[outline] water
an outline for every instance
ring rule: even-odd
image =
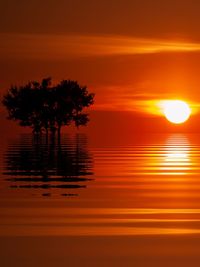
[[[77,135],[75,138],[66,137],[61,143],[53,139],[49,141],[42,137],[43,138],[28,136],[21,136],[17,142],[9,144],[8,148],[4,156],[5,170],[2,174],[7,177],[6,180],[10,182],[10,188],[21,189],[42,189],[47,190],[41,196],[51,196],[51,194],[57,195],[59,191],[53,191],[49,189],[71,189],[84,188],[85,186],[84,182],[91,180],[89,175],[92,175],[92,160],[91,156],[85,147],[86,147],[86,137]],[[62,196],[74,196],[77,194],[68,194],[64,190]],[[21,196],[23,193],[21,190]]]
[[[70,266],[78,266],[78,258],[85,260],[85,266],[98,266],[94,259],[104,259],[99,266],[123,266],[119,259],[115,261],[119,256],[128,264],[124,266],[131,266],[136,258],[138,266],[147,266],[142,260],[143,256],[149,258],[149,266],[156,266],[155,259],[174,258],[180,258],[180,266],[185,266],[195,258],[199,256],[199,251],[196,250],[200,243],[200,144],[197,136],[178,134],[143,136],[133,136],[132,140],[126,139],[116,141],[112,139],[99,142],[92,141],[84,134],[64,135],[59,143],[54,139],[48,141],[44,138],[34,138],[30,135],[22,135],[11,139],[2,145],[1,162],[2,171],[0,185],[0,234],[4,239],[4,243],[12,237],[39,238],[42,243],[45,237],[59,238],[68,237],[77,249],[69,253],[56,251],[61,257],[73,255]],[[92,242],[93,256],[82,251],[84,244],[91,244],[91,240],[97,240]],[[102,237],[111,243],[109,248],[111,259],[107,254],[106,246],[102,244]],[[19,244],[25,249],[26,244],[22,239]],[[147,247],[146,242],[150,242],[151,246]],[[116,237],[118,241],[118,247],[115,243]],[[73,247],[65,243],[65,247]],[[4,245],[4,254],[6,253],[6,246]],[[27,251],[27,258],[31,258]]]

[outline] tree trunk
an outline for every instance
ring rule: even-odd
[[[48,144],[48,128],[45,129],[46,133],[46,144]]]
[[[57,132],[58,130],[57,136],[58,134],[58,141],[60,144],[61,132],[61,124],[60,126],[59,124],[58,128]]]

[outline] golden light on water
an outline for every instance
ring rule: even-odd
[[[190,152],[191,147],[189,141],[186,137],[186,136],[179,134],[175,134],[168,138],[165,149],[165,157],[163,165],[169,170],[173,172],[175,176],[176,175],[184,175],[188,171],[191,169],[191,165]]]

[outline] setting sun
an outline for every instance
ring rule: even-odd
[[[185,122],[190,117],[191,111],[190,107],[189,106],[186,102],[179,100],[171,100],[167,101],[164,101],[163,106],[163,110],[164,114],[168,121],[169,121],[176,124],[180,124]]]

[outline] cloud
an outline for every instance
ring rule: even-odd
[[[195,114],[199,112],[200,106],[197,102],[181,98],[180,99],[168,93],[153,93],[147,92],[140,90],[136,90],[131,86],[127,86],[125,89],[119,86],[109,86],[102,88],[98,88],[100,92],[105,92],[97,94],[95,100],[95,104],[93,108],[94,110],[113,111],[128,111],[140,114],[147,116],[163,116],[163,107],[162,105],[163,101],[179,99],[187,102],[192,110],[192,113]]]
[[[47,35],[15,34],[0,34],[1,41],[0,44],[0,58],[6,60],[6,62],[12,62],[12,60],[35,60],[38,65],[41,60],[45,61],[45,66],[53,66],[51,70],[63,73],[61,67],[58,68],[59,65],[53,64],[56,60],[61,61],[84,57],[102,57],[116,55],[143,55],[157,53],[200,52],[200,43],[184,42],[154,39],[134,38],[121,36],[105,35],[98,36],[80,35]],[[183,89],[185,85],[184,76],[181,71],[182,84],[176,76],[173,68],[171,73],[166,76],[162,73],[168,73],[168,68],[163,70],[160,62],[156,62],[156,67],[153,73],[149,72],[149,66],[140,64],[142,58],[138,56],[133,69],[125,61],[121,61],[116,64],[120,64],[120,70],[111,71],[114,65],[112,57],[108,59],[113,62],[109,66],[106,61],[102,64],[100,69],[95,63],[88,68],[83,65],[76,66],[76,61],[70,61],[74,62],[72,74],[80,80],[89,80],[92,88],[94,87],[96,95],[94,109],[99,110],[123,110],[149,114],[159,115],[160,111],[157,102],[163,99],[184,98],[186,94]],[[125,78],[118,81],[119,73],[124,72],[129,78],[127,83]],[[100,83],[101,79],[98,76],[104,75],[106,82]],[[139,71],[132,77],[136,69],[139,64]],[[16,69],[16,74],[20,65],[15,62]],[[43,64],[36,68],[41,71]],[[68,70],[73,67],[69,64],[66,69]]]
[[[79,57],[104,56],[115,55],[130,55],[145,54],[173,52],[196,52],[200,51],[200,43],[187,42],[183,41],[137,38],[121,36],[105,35],[100,36],[78,35],[51,35],[17,34],[0,34],[0,38],[1,42],[0,47],[0,55],[2,59],[20,59],[43,60],[65,60],[70,58]]]

